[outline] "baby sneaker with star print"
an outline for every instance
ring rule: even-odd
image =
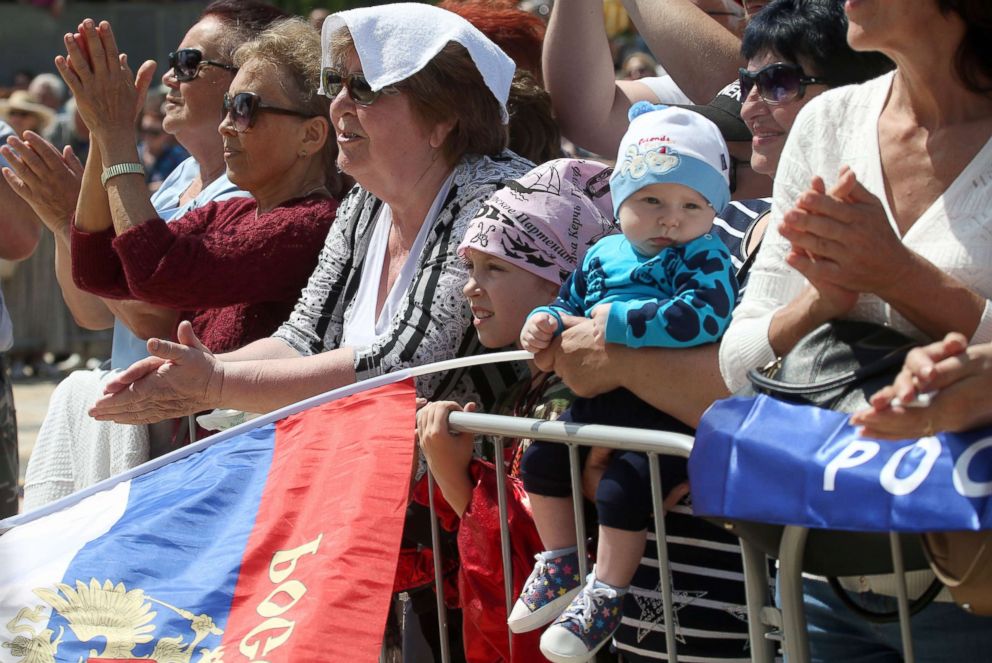
[[[514,633],[522,633],[534,630],[554,621],[569,604],[583,586],[579,572],[577,547],[569,549],[542,552],[535,556],[536,563],[509,615],[508,622],[509,629]]]
[[[596,580],[594,567],[581,591],[542,635],[540,642],[540,650],[547,659],[555,663],[583,663],[593,659],[597,651],[607,643],[620,625],[625,590],[609,586]]]

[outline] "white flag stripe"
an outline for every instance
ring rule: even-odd
[[[106,534],[123,514],[128,501],[130,482],[123,482],[111,489],[94,495],[62,511],[15,528],[0,536],[0,642],[8,642],[19,634],[9,631],[8,626],[22,608],[43,608],[40,614],[40,622],[22,621],[40,631],[48,621],[51,610],[33,591],[39,588],[51,588],[62,579],[75,556],[86,544]],[[23,659],[19,656],[15,657],[11,649],[0,646],[0,663],[18,663]]]

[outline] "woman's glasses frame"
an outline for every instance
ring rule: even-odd
[[[795,99],[803,98],[807,85],[830,85],[826,79],[817,77],[807,76],[801,66],[792,63],[781,62],[768,65],[752,72],[744,68],[738,69],[742,103],[747,99],[752,88],[756,86],[760,98],[767,103],[774,105],[787,103]]]
[[[305,112],[274,106],[264,103],[258,95],[252,92],[240,92],[233,95],[225,92],[223,104],[224,117],[230,117],[232,126],[237,133],[243,133],[249,130],[254,126],[259,112],[266,112],[299,117],[308,119],[317,116]]]
[[[174,78],[179,82],[188,82],[197,78],[204,66],[215,66],[231,72],[237,72],[238,68],[231,64],[222,63],[204,58],[202,51],[194,48],[183,48],[168,54],[168,63],[173,73]]]
[[[349,98],[356,104],[360,106],[370,106],[383,94],[395,94],[400,91],[394,86],[388,86],[378,90],[373,90],[367,80],[362,73],[345,74],[332,67],[324,67],[321,73],[321,85],[325,96],[332,100],[336,98],[343,87],[347,89]]]

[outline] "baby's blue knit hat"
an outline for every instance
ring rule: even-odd
[[[645,186],[657,183],[677,183],[691,188],[701,194],[718,213],[730,202],[729,177],[729,156],[726,144],[717,126],[702,115],[682,108],[638,102],[629,109],[630,125],[621,142],[615,169],[610,181],[615,215],[619,213],[620,205],[631,195]]]

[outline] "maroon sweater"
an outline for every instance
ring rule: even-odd
[[[82,289],[105,298],[134,299],[180,311],[180,320],[190,320],[199,339],[214,352],[229,351],[271,334],[290,314],[313,269],[336,212],[338,202],[317,195],[288,202],[256,218],[257,203],[252,197],[210,203],[168,223],[157,217],[116,235],[113,228],[93,234],[72,229],[72,269],[74,282]]]

